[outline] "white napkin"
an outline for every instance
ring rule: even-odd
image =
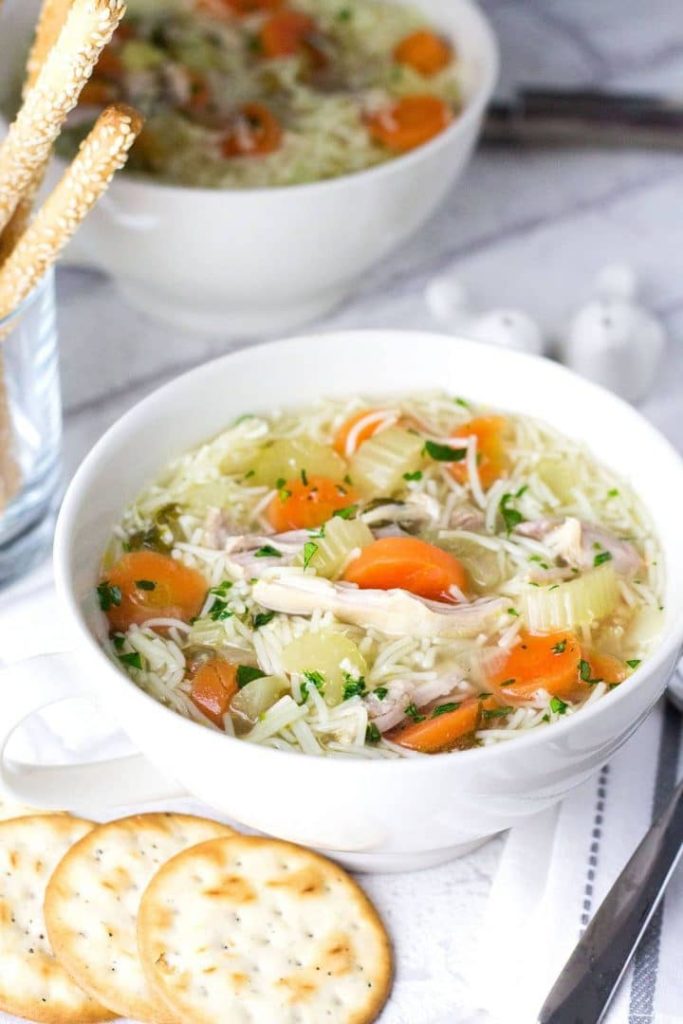
[[[612,761],[594,778],[573,793],[559,807],[510,832],[492,889],[480,948],[478,978],[479,999],[495,1024],[533,1024],[548,992],[584,928],[654,819],[660,814],[681,771],[681,716],[670,707],[661,704]],[[681,943],[683,939],[683,872],[678,872],[671,881],[665,900],[652,921],[606,1017],[606,1024],[681,1024],[683,1020],[683,973],[681,969]]]

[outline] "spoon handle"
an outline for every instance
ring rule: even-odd
[[[650,829],[617,879],[582,936],[550,992],[539,1014],[539,1024],[599,1024],[649,922],[657,907],[683,851],[683,781],[674,791],[662,815]]]

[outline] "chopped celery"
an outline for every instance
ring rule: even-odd
[[[393,427],[383,431],[361,444],[350,461],[350,474],[354,484],[370,495],[390,495],[405,485],[404,475],[414,472],[421,466],[424,440],[418,435],[400,427]]]
[[[540,460],[537,467],[537,472],[540,479],[553,493],[557,499],[565,505],[573,503],[573,490],[579,483],[577,474],[570,460],[558,458],[547,457]]]
[[[579,626],[592,624],[604,618],[614,610],[619,600],[619,589],[616,575],[612,566],[606,563],[574,579],[549,587],[525,586],[521,594],[522,613],[530,629],[542,632],[565,629],[573,629]]]
[[[230,709],[252,723],[257,722],[260,715],[269,709],[284,693],[289,692],[290,687],[288,682],[285,678],[276,676],[264,676],[253,680],[239,690],[231,700]]]
[[[282,652],[282,664],[287,673],[296,673],[302,675],[307,672],[317,672],[322,676],[323,682],[321,691],[327,704],[332,707],[342,702],[346,675],[356,678],[366,676],[367,664],[357,645],[348,637],[342,633],[331,629],[326,629],[316,632],[307,632],[289,643]]]
[[[334,580],[342,573],[354,550],[361,549],[372,543],[374,538],[368,526],[359,519],[344,519],[340,517],[334,517],[325,524],[323,535],[315,538],[316,549],[307,564],[314,569],[318,575]],[[296,559],[296,564],[302,565],[304,561],[303,551]]]
[[[345,462],[330,446],[302,438],[277,440],[262,446],[253,463],[254,475],[252,479],[254,483],[259,485],[276,486],[278,480],[288,480],[303,474],[324,476],[336,480],[342,480],[347,471]]]

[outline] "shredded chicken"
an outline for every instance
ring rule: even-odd
[[[254,586],[253,595],[255,600],[269,610],[294,615],[309,616],[318,610],[331,612],[341,621],[367,628],[374,628],[390,636],[431,636],[474,637],[484,630],[491,618],[507,607],[508,601],[504,598],[487,599],[466,605],[449,604],[425,600],[401,590],[363,590],[348,584],[335,583],[291,570],[284,574],[275,569],[265,573]]]
[[[581,569],[594,567],[596,556],[606,551],[616,572],[623,575],[631,575],[639,569],[642,563],[641,555],[631,543],[618,538],[608,531],[591,523],[586,523],[573,517],[563,519],[547,518],[523,523],[516,527],[516,532],[524,536],[543,541],[552,551],[568,565]]]
[[[418,708],[423,707],[440,697],[452,694],[453,690],[463,680],[463,673],[450,671],[447,675],[441,676],[432,681],[413,680],[409,678],[392,680],[386,686],[387,694],[381,698],[372,692],[364,699],[370,719],[382,733],[388,731],[406,718],[405,708],[413,704]]]

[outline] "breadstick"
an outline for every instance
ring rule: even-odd
[[[112,105],[102,113],[66,172],[0,269],[0,318],[6,315],[28,296],[68,242],[86,215],[105,191],[116,170],[124,165],[129,151],[142,126],[142,119],[133,109],[123,105]]]
[[[83,86],[90,76],[101,51],[109,41],[125,10],[125,0],[74,0],[68,16],[57,41],[39,72],[34,86],[30,88],[19,112],[0,148],[0,233],[5,229],[16,208],[32,181],[45,165],[52,146],[68,114],[75,106]]]
[[[70,9],[72,0],[43,0],[33,42],[27,62],[27,73],[23,93],[25,97],[29,90],[35,83],[41,70],[65,23]]]

